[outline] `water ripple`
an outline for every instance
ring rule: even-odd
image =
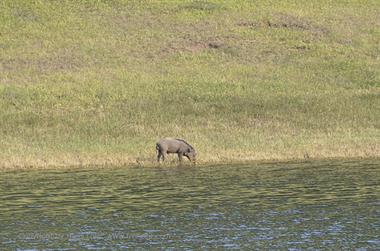
[[[358,161],[331,161],[300,163],[286,163],[231,166],[226,165],[195,168],[115,168],[59,170],[3,171],[0,177],[0,250],[32,250],[51,249],[56,250],[99,249],[115,250],[156,248],[173,249],[273,249],[301,250],[306,249],[342,249],[373,250],[380,249],[380,226],[380,160],[362,160]]]

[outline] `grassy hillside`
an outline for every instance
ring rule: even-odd
[[[108,163],[112,164],[151,163],[155,158],[155,141],[161,136],[175,136],[185,138],[197,148],[200,162],[303,158],[305,153],[314,158],[337,157],[380,157],[380,2],[376,0],[298,1],[230,1],[226,0],[200,1],[67,0],[63,1],[35,0],[2,0],[0,6],[0,166],[59,166]]]

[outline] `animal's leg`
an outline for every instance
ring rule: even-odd
[[[183,153],[178,153],[179,162],[182,163],[183,155]]]
[[[165,156],[167,155],[163,152],[161,153],[162,159],[163,163],[165,160]]]
[[[160,158],[163,156],[161,152],[159,151],[158,150],[157,162],[160,162]]]

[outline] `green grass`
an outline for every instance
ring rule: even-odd
[[[155,142],[159,137],[172,136],[185,138],[195,146],[199,153],[199,162],[283,159],[303,158],[305,153],[314,158],[345,157],[380,157],[380,1],[375,1],[173,1],[80,0],[52,1],[4,0],[0,5],[0,166],[62,166],[86,164],[115,164],[150,163],[155,159]]]

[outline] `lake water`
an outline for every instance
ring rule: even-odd
[[[138,249],[193,250],[206,249],[285,250],[380,250],[380,160],[362,160],[358,161],[324,161],[320,162],[208,166],[200,168],[188,166],[181,167],[137,168],[95,168],[60,170],[28,170],[0,171],[0,250],[69,250],[98,249],[115,250]]]

